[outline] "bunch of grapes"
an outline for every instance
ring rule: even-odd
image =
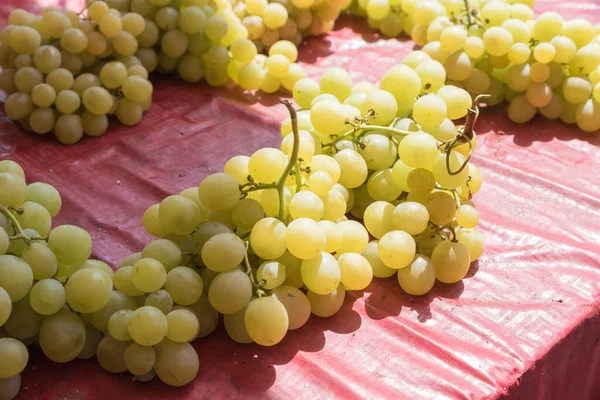
[[[81,18],[76,12],[46,8],[39,17],[18,8],[9,15],[9,24],[0,33],[0,89],[7,94],[4,110],[9,118],[20,121],[24,128],[41,135],[53,132],[62,144],[74,144],[81,140],[84,133],[90,136],[99,136],[105,133],[108,127],[108,115],[115,115],[124,125],[134,125],[138,123],[144,111],[150,106],[153,88],[148,79],[148,70],[134,54],[138,49],[137,36],[144,31],[144,20],[137,14],[120,14],[117,9],[92,7],[89,18]]]
[[[127,257],[116,272],[99,260],[89,259],[92,249],[92,239],[85,230],[69,224],[52,228],[52,220],[61,209],[61,198],[56,188],[41,182],[26,184],[24,171],[16,162],[1,161],[0,169],[0,399],[13,399],[20,387],[20,375],[28,361],[28,346],[36,341],[48,358],[61,364],[77,358],[86,359],[96,357],[103,368],[114,373],[129,371],[140,381],[149,381],[156,375],[168,385],[181,386],[193,380],[199,368],[198,356],[189,342],[214,330],[217,324],[217,313],[212,309],[203,293],[202,279],[194,269],[184,266],[182,253],[173,242],[166,240],[153,241],[140,252]]]
[[[355,3],[354,11],[364,10],[372,27],[380,29],[384,35],[396,36],[403,32],[409,33],[411,37],[423,49],[408,55],[412,59],[430,58],[441,63],[446,70],[448,84],[464,88],[474,95],[485,93],[492,95],[486,102],[492,106],[505,100],[509,102],[508,117],[516,123],[527,123],[538,113],[549,119],[561,119],[564,123],[577,124],[582,131],[593,132],[600,130],[600,26],[595,26],[583,19],[565,20],[557,12],[546,12],[536,18],[532,9],[534,1],[491,1],[467,2],[459,0],[422,1],[406,0],[399,2],[384,0],[369,0]]]

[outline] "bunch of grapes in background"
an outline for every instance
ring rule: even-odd
[[[532,9],[534,1],[463,1],[459,0],[415,1],[361,0],[352,5],[355,13],[368,15],[370,26],[380,30],[385,36],[397,36],[405,31],[422,49],[410,54],[409,58],[431,58],[445,67],[449,84],[464,88],[474,95],[487,93],[492,96],[486,101],[490,105],[498,104],[505,100],[509,102],[508,117],[514,122],[525,123],[531,120],[538,112],[548,119],[560,118],[564,123],[577,124],[582,131],[595,132],[600,128],[600,27],[584,19],[565,20],[557,12],[546,12],[536,17]]]
[[[3,69],[0,73],[0,89],[7,94],[4,110],[9,118],[20,121],[24,128],[41,135],[54,132],[59,141],[65,144],[76,144],[84,135],[99,136],[105,133],[108,127],[108,115],[115,115],[124,125],[135,125],[141,119],[143,112],[150,106],[153,88],[148,79],[148,71],[134,55],[139,48],[136,36],[144,32],[144,19],[135,14],[122,15],[116,10],[105,9],[103,14],[93,7],[90,19],[84,19],[74,12],[46,8],[39,17],[18,8],[9,15],[9,24],[0,32],[0,65]]]

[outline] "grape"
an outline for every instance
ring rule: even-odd
[[[288,314],[285,307],[280,303],[276,297],[263,297],[251,301],[246,310],[245,317],[245,324],[248,334],[253,341],[263,346],[271,346],[280,342],[287,332],[289,325],[289,321]]]
[[[576,121],[579,128],[586,132],[594,132],[600,129],[600,105],[593,99],[589,99],[584,103],[580,104],[577,108],[576,113]]]
[[[343,236],[342,243],[337,252],[338,254],[342,254],[350,252],[357,253],[361,253],[366,247],[368,243],[368,233],[363,225],[355,221],[343,221],[338,224],[338,229],[342,230]]]
[[[388,268],[399,269],[406,267],[414,257],[416,249],[415,241],[409,234],[403,231],[396,230],[389,232],[382,237],[378,244],[378,253],[382,261]]]
[[[132,339],[137,343],[144,346],[152,346],[161,342],[166,336],[168,324],[165,315],[157,308],[150,306],[143,306],[134,311],[128,322],[128,331]]]
[[[113,38],[120,34],[123,28],[123,24],[120,16],[115,15],[110,13],[107,13],[98,21],[98,25],[101,33],[105,35],[106,37]]]
[[[148,306],[152,306],[157,308],[163,312],[163,314],[167,315],[173,307],[173,301],[169,293],[165,290],[160,290],[150,294],[146,297],[144,305]]]
[[[388,202],[382,201],[376,201],[368,206],[365,210],[363,218],[364,220],[364,224],[367,229],[375,238],[379,238],[386,233],[395,229],[392,220],[392,214],[394,210],[394,206]]]
[[[42,321],[42,316],[35,311],[29,303],[29,299],[27,297],[15,302],[12,306],[12,311],[10,316],[3,327],[7,334],[14,338],[19,339],[24,341],[31,338],[35,337],[39,332]]]
[[[197,353],[189,343],[176,343],[166,339],[155,347],[156,356],[156,360],[154,368],[161,381],[171,386],[182,386],[192,381],[197,375],[199,368],[199,361]]]
[[[211,209],[218,210],[224,210],[229,209],[236,205],[240,198],[241,194],[237,180],[231,175],[223,173],[218,173],[207,176],[200,184],[198,190],[200,202]]]
[[[338,261],[341,272],[341,281],[348,290],[364,290],[370,283],[373,276],[373,271],[369,262],[364,256],[356,253],[346,253],[341,255]]]
[[[6,322],[11,314],[12,306],[12,301],[7,291],[0,287],[0,328]]]
[[[199,323],[197,317],[192,311],[185,309],[176,309],[167,314],[168,327],[167,334],[167,338],[172,341],[181,343],[185,342],[189,342],[196,337],[199,329]]]
[[[415,103],[413,110],[413,117],[415,121],[425,129],[433,129],[439,127],[446,117],[447,113],[447,108],[445,103],[441,98],[434,94],[429,94],[419,98]]]
[[[165,268],[159,261],[149,258],[144,258],[141,260],[136,262],[133,266],[131,277],[132,282],[136,288],[144,292],[149,293],[154,292],[162,288],[166,281],[167,274]]]
[[[151,347],[142,346],[136,343],[131,343],[126,349],[123,355],[123,360],[129,372],[135,375],[144,375],[152,371],[155,364],[156,358],[155,350]]]
[[[63,285],[54,279],[42,279],[34,284],[29,295],[29,302],[33,310],[39,314],[44,315],[53,315],[63,308],[66,302],[65,291]]]
[[[541,41],[547,41],[551,39],[555,36],[560,34],[563,28],[563,19],[561,15],[555,12],[545,12],[538,17],[535,24],[533,31],[533,37]]]
[[[339,183],[349,189],[358,187],[367,180],[368,168],[364,160],[359,153],[351,149],[344,149],[336,154],[334,158],[338,163],[340,168],[340,174]]]
[[[446,105],[447,113],[447,117],[451,120],[459,119],[465,116],[472,103],[472,98],[466,90],[452,86],[444,86],[435,94],[443,100]]]
[[[97,351],[98,345],[102,338],[102,333],[87,322],[84,322],[86,331],[85,343],[83,348],[81,352],[77,356],[78,359],[89,359],[95,356]]]
[[[10,255],[0,255],[0,285],[8,294],[13,302],[23,299],[28,294],[33,282],[33,277],[32,270],[26,262],[17,257]]]
[[[107,264],[103,262],[98,260],[94,260],[90,259],[85,262],[81,267],[82,268],[94,268],[103,272],[112,279],[114,276],[114,272],[111,267]]]
[[[90,314],[90,323],[97,329],[104,332],[108,332],[108,323],[111,316],[116,312],[123,309],[132,310],[137,308],[133,299],[117,290],[113,290],[111,293],[111,297],[105,306],[96,312]]]
[[[327,294],[332,292],[339,284],[341,277],[340,267],[336,259],[328,253],[323,252],[314,258],[305,260],[302,263],[301,271],[303,281],[310,290],[320,294]]]
[[[402,289],[407,293],[414,296],[420,296],[426,294],[433,288],[436,277],[436,271],[433,262],[426,256],[419,254],[417,254],[409,266],[405,268],[398,270],[398,281]]]
[[[221,273],[214,278],[208,291],[208,297],[211,305],[218,311],[224,314],[231,314],[239,311],[245,307],[250,300],[252,293],[252,288],[251,281],[245,273],[237,269],[235,270]]]
[[[132,279],[133,266],[125,266],[119,268],[116,272],[113,281],[114,285],[117,289],[119,291],[128,296],[139,296],[144,293],[134,285]]]
[[[33,110],[33,104],[31,98],[31,96],[27,93],[16,92],[9,95],[6,99],[4,107],[4,111],[9,118],[15,120],[21,120],[26,118],[30,115]]]
[[[470,258],[468,250],[466,246],[459,242],[454,242],[446,240],[436,246],[431,256],[431,260],[435,267],[436,278],[440,281],[446,283],[454,283],[459,281],[465,277],[469,269],[470,263]]]
[[[85,326],[80,317],[70,311],[63,309],[54,314],[43,319],[40,329],[38,341],[44,354],[53,361],[61,363],[68,362],[76,358],[84,347],[86,334]]]
[[[181,251],[177,245],[169,240],[165,239],[159,239],[149,243],[142,251],[142,258],[152,258],[158,261],[163,265],[167,272],[180,265],[182,261],[182,255]]]
[[[203,248],[201,253],[203,262],[207,267],[216,272],[224,272],[235,268],[243,261],[245,254],[245,247],[242,240],[232,233],[222,233],[214,236],[207,241]]]
[[[19,374],[23,371],[29,358],[29,354],[27,349],[23,343],[18,340],[11,338],[0,338],[0,355],[3,361],[0,365],[0,379],[6,379]]]
[[[151,98],[153,90],[152,84],[147,80],[138,76],[130,76],[126,78],[126,79],[121,88],[125,97],[132,101],[138,102],[142,102],[146,101]]]
[[[470,260],[473,261],[477,260],[483,252],[484,244],[482,235],[477,228],[467,229],[461,228],[456,230],[456,237],[458,241],[466,246],[470,257]]]
[[[170,295],[173,301],[178,304],[185,305],[190,305],[197,301],[203,293],[204,287],[202,279],[198,273],[192,269],[184,266],[180,266],[172,269],[168,272],[165,284],[165,289]]]
[[[286,250],[285,238],[286,228],[284,224],[275,218],[264,218],[256,223],[253,228],[250,237],[250,243],[255,253],[263,259],[278,259]]]
[[[338,312],[344,302],[345,294],[345,288],[341,282],[338,287],[329,294],[321,295],[309,290],[307,292],[307,297],[310,303],[312,313],[320,317],[329,317]]]
[[[4,379],[0,378],[0,394],[3,398],[8,399],[14,399],[18,394],[20,390],[21,384],[21,375],[17,374],[9,378]]]
[[[114,338],[120,341],[129,341],[132,339],[128,331],[128,324],[130,319],[133,314],[133,310],[119,310],[114,313],[109,319],[108,324],[108,333]]]
[[[97,358],[100,365],[107,371],[113,373],[121,373],[127,371],[127,366],[124,359],[125,352],[130,345],[130,342],[120,341],[117,340],[110,335],[106,335],[98,344],[97,353]]]
[[[378,253],[378,241],[372,241],[368,243],[368,244],[366,249],[362,252],[362,256],[368,261],[372,269],[373,276],[380,278],[387,278],[393,275],[397,270],[387,267],[381,260]]]
[[[40,46],[42,41],[40,34],[34,29],[28,26],[17,26],[11,31],[10,40],[10,46],[14,51],[18,53],[23,54],[33,55]]]
[[[109,276],[105,273],[94,268],[84,268],[74,273],[69,279],[65,287],[66,300],[72,310],[83,313],[91,313],[99,310],[107,304],[110,299],[113,284]]]
[[[86,34],[80,30],[75,28],[72,28],[65,30],[60,40],[61,47],[65,50],[72,54],[78,54],[83,52],[87,48],[88,44],[88,38]]]
[[[393,211],[393,220],[396,228],[404,231],[412,235],[416,235],[423,232],[427,227],[429,220],[429,214],[426,207],[424,205],[414,202],[409,201],[399,204]]]

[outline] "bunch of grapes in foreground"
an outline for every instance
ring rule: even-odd
[[[92,248],[91,236],[81,228],[65,225],[52,228],[52,219],[60,209],[60,196],[52,186],[42,183],[25,184],[23,169],[11,161],[0,162],[0,308],[0,360],[0,386],[10,399],[16,394],[28,357],[27,346],[37,342],[46,356],[57,363],[96,356],[101,366],[112,373],[131,372],[138,381],[148,381],[156,375],[165,383],[179,387],[193,380],[199,368],[198,356],[189,342],[212,333],[222,313],[226,332],[236,342],[272,346],[283,340],[288,330],[300,329],[312,314],[326,318],[340,310],[347,290],[365,290],[374,276],[382,279],[395,275],[402,290],[413,297],[428,293],[438,281],[450,284],[460,281],[483,250],[483,239],[476,227],[479,217],[471,198],[481,188],[482,178],[478,168],[468,161],[477,141],[473,126],[478,114],[467,91],[442,84],[445,78],[400,64],[387,71],[379,86],[366,81],[353,85],[346,70],[335,68],[326,71],[320,83],[306,77],[298,82],[293,96],[303,110],[298,112],[286,101],[291,116],[281,124],[281,148],[263,148],[248,156],[235,156],[226,163],[224,172],[209,175],[199,184],[149,207],[142,219],[145,230],[156,238],[139,251],[126,257],[115,271],[101,261],[89,259]],[[465,117],[465,125],[456,126],[451,120]]]
[[[500,104],[503,100],[509,101],[508,116],[514,122],[525,123],[531,120],[538,112],[547,118],[561,120],[569,124],[577,124],[582,131],[593,132],[600,130],[600,25],[594,26],[584,19],[565,20],[557,12],[545,12],[536,18],[532,9],[533,1],[504,1],[468,2],[456,0],[426,1],[405,0],[397,3],[386,0],[370,0],[356,3],[355,9],[365,9],[371,26],[378,27],[385,35],[396,36],[403,31],[408,33],[415,42],[423,47],[421,51],[411,53],[407,58],[416,59],[430,58],[442,64],[447,74],[447,84],[465,88],[473,95],[489,93],[488,105]],[[391,19],[395,29],[390,31]]]

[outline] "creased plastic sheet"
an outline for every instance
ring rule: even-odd
[[[236,344],[229,339],[221,326],[210,336],[194,343],[201,359],[198,378],[185,388],[168,388],[157,380],[149,384],[135,384],[129,375],[114,376],[102,370],[96,361],[76,361],[63,365],[53,364],[35,349],[25,375],[20,399],[63,399],[349,399],[600,399],[600,299],[600,136],[581,133],[576,128],[539,118],[522,127],[507,120],[504,105],[483,111],[478,127],[479,143],[474,159],[484,174],[484,186],[476,198],[487,250],[462,283],[451,285],[437,283],[433,291],[420,299],[402,293],[395,278],[376,280],[363,292],[351,292],[339,313],[330,319],[312,318],[302,329],[289,332],[284,342],[272,348]],[[193,85],[172,79],[155,78],[154,104],[137,128],[124,128],[115,123],[105,138],[87,139],[73,147],[61,147],[51,138],[24,133],[0,113],[0,158],[13,158],[25,167],[29,181],[47,181],[61,190],[65,205],[56,222],[78,224],[92,232],[95,256],[115,266],[128,253],[140,250],[150,238],[141,227],[143,210],[166,195],[197,185],[206,174],[220,170],[231,155],[248,154],[263,146],[278,146],[280,121],[286,116],[275,95],[246,95],[234,87],[215,90],[204,84]],[[310,39],[300,52],[300,59],[313,77],[332,65],[347,68],[355,81],[380,78],[385,70],[414,48],[412,41],[380,39],[359,19],[343,18],[328,37]],[[600,22],[599,2],[563,1],[539,1],[535,11],[556,10],[566,18],[581,17]],[[45,4],[7,0],[0,3],[1,25],[14,4],[34,10]]]

